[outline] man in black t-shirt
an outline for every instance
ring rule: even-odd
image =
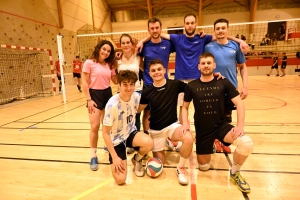
[[[285,71],[287,64],[287,57],[285,52],[284,51],[282,59],[281,70],[283,74],[280,76],[283,77],[286,75]]]
[[[175,141],[181,141],[182,145],[180,151],[180,159],[176,171],[179,183],[183,185],[187,185],[189,181],[188,180],[187,172],[185,168],[185,164],[192,150],[193,144],[193,139],[190,131],[184,132],[182,130],[182,125],[178,123],[177,112],[177,98],[179,93],[184,92],[186,84],[178,80],[173,80],[165,79],[164,75],[166,71],[161,60],[156,59],[149,62],[149,74],[153,80],[153,85],[150,86],[144,89],[142,93],[138,112],[141,112],[149,103],[150,107],[150,128],[148,132],[152,138],[154,143],[152,151],[153,152],[153,156],[159,158],[164,164],[165,158],[165,146],[167,138],[168,137]]]
[[[278,58],[277,53],[274,53],[273,56],[273,63],[270,70],[269,74],[266,75],[269,76],[272,74],[273,69],[276,69],[277,71],[277,75],[275,76],[279,76],[278,63]]]
[[[186,86],[184,98],[184,102],[182,111],[183,127],[182,131],[190,131],[188,117],[188,109],[191,101],[193,101],[195,113],[194,114],[194,122],[196,134],[196,152],[200,170],[208,170],[210,166],[211,155],[213,151],[211,147],[216,139],[220,140],[225,145],[233,144],[237,147],[233,155],[233,163],[230,172],[230,180],[237,184],[239,190],[246,193],[250,192],[250,187],[240,174],[240,168],[248,156],[253,150],[253,143],[251,138],[244,134],[244,121],[245,111],[243,103],[236,88],[229,80],[225,79],[218,80],[213,76],[213,72],[216,66],[213,54],[206,52],[200,56],[200,61],[198,67],[201,72],[201,77],[191,82]],[[225,112],[225,94],[229,97],[235,105],[237,109],[237,126],[235,127],[227,122]]]

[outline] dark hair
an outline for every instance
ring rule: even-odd
[[[215,29],[215,25],[218,23],[226,23],[228,28],[229,26],[229,21],[227,19],[221,18],[217,20],[214,22],[214,27]]]
[[[106,58],[105,61],[107,63],[111,66],[109,67],[112,68],[112,63],[115,57],[115,52],[114,47],[110,41],[106,40],[101,40],[95,47],[93,52],[90,58],[91,59],[96,60],[97,64],[99,61],[99,53],[103,45],[104,46],[106,44],[110,46],[111,47],[111,51],[109,57]]]
[[[194,20],[197,20],[196,15],[195,15],[191,13],[186,15],[185,14],[184,21],[185,23],[185,19],[190,16],[192,16],[196,19]]]
[[[204,53],[200,55],[199,60],[199,64],[201,59],[201,58],[205,58],[212,57],[214,59],[215,59],[213,54],[209,52],[204,52]]]
[[[119,84],[122,84],[120,83],[126,80],[129,81],[133,81],[135,83],[137,80],[138,79],[136,73],[132,71],[128,70],[120,70],[118,74],[117,75],[117,79]]]
[[[121,39],[124,37],[128,37],[129,38],[131,43],[134,44],[134,43],[132,38],[129,34],[125,33],[121,35],[120,38],[120,45],[121,43]]]
[[[155,60],[151,60],[148,65],[149,70],[151,66],[157,64],[162,64],[160,65],[164,66],[163,62],[159,59],[153,59]]]
[[[148,27],[149,29],[149,24],[152,23],[160,22],[159,23],[162,28],[162,24],[161,20],[155,17],[151,18],[148,20]]]
[[[76,56],[76,58],[81,58],[78,56]]]

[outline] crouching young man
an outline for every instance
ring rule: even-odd
[[[194,116],[194,120],[196,135],[196,148],[197,158],[199,165],[199,170],[209,170],[212,151],[212,146],[215,139],[220,140],[223,144],[228,145],[232,144],[237,147],[233,155],[233,163],[230,172],[230,177],[231,181],[237,184],[238,189],[246,193],[250,192],[250,187],[240,173],[240,169],[247,158],[253,151],[253,143],[251,138],[244,134],[244,121],[245,111],[243,103],[239,94],[234,85],[227,79],[218,80],[213,76],[213,72],[216,66],[214,59],[214,55],[208,52],[206,52],[201,55],[198,67],[201,73],[201,77],[189,83],[188,84],[185,89],[184,102],[182,113],[183,125],[185,130],[189,130],[188,113],[188,109],[191,101],[193,101],[195,113]],[[226,119],[225,110],[225,94],[228,96],[237,108],[237,123],[236,127],[232,126]]]
[[[110,99],[106,105],[103,123],[103,138],[108,149],[109,153],[109,159],[111,166],[112,174],[117,184],[120,185],[124,184],[126,180],[127,170],[127,164],[126,147],[132,147],[138,152],[132,157],[132,162],[134,166],[134,173],[139,177],[144,176],[145,170],[142,165],[142,158],[153,148],[153,142],[150,136],[142,132],[138,132],[135,123],[135,117],[139,104],[140,98],[140,94],[134,92],[135,87],[135,83],[137,80],[137,76],[134,71],[126,70],[121,70],[117,76],[120,92],[112,97]]]

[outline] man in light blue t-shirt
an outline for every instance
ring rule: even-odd
[[[231,40],[228,40],[228,30],[229,24],[228,20],[224,19],[219,19],[214,22],[214,28],[215,36],[217,40],[210,43],[205,46],[205,51],[209,52],[213,54],[215,58],[216,66],[215,72],[220,72],[224,76],[238,89],[237,72],[237,66],[240,70],[240,72],[243,82],[243,86],[240,92],[241,99],[245,99],[248,94],[248,73],[247,68],[245,62],[245,57],[243,53],[240,49],[237,43]],[[235,110],[235,106],[230,99],[227,99],[225,107],[225,112],[227,120],[231,123],[232,110]],[[216,151],[220,152],[222,148],[225,153],[232,151],[217,141],[215,143],[216,147]]]

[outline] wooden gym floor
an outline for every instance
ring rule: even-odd
[[[127,185],[117,187],[112,178],[108,161],[108,154],[103,151],[103,141],[100,130],[98,148],[99,170],[95,172],[91,171],[88,163],[90,158],[89,143],[89,124],[84,95],[75,90],[76,86],[67,87],[67,104],[62,104],[62,95],[30,100],[22,103],[0,106],[0,191],[1,199],[7,200],[14,199],[73,199],[152,200],[176,200],[191,199],[191,193],[197,193],[197,199],[210,200],[225,199],[242,200],[246,199],[269,200],[293,200],[300,199],[300,144],[300,76],[290,75],[283,77],[249,76],[249,97],[244,101],[246,109],[245,132],[254,140],[255,146],[254,151],[242,168],[242,174],[250,185],[252,190],[250,194],[246,195],[240,192],[228,179],[228,173],[232,159],[232,154],[217,153],[212,156],[212,167],[207,173],[196,170],[188,170],[196,175],[196,187],[182,186],[178,183],[175,168],[180,156],[177,152],[168,151],[166,163],[162,175],[155,179],[146,176],[138,179],[133,173],[131,163],[129,163]],[[234,124],[236,121],[236,115],[234,111]],[[191,107],[190,116],[194,113]]]

